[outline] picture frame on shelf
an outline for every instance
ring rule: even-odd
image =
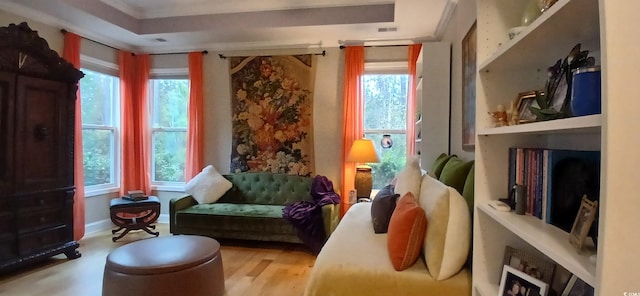
[[[538,107],[536,100],[536,91],[528,91],[526,92],[522,92],[518,94],[517,102],[518,122],[521,123],[525,123],[532,122],[536,121],[536,117],[530,109],[529,107]]]
[[[499,290],[499,296],[530,296],[534,295],[543,296],[547,296],[548,288],[548,284],[512,267],[508,265],[505,265],[502,273]]]
[[[462,50],[462,149],[468,151],[474,150],[475,146],[475,135],[476,129],[475,125],[476,93],[476,73],[477,63],[476,59],[477,41],[476,22],[474,22],[464,37],[461,44]]]
[[[594,288],[589,285],[583,281],[575,275],[572,275],[560,296],[594,296]]]
[[[506,246],[503,261],[503,266],[509,266],[534,278],[542,281],[548,284],[552,282],[555,269],[556,269],[556,265],[553,261],[542,258],[531,253],[510,246]]]
[[[592,201],[588,199],[586,195],[583,195],[578,213],[575,220],[569,235],[569,242],[576,248],[578,252],[582,251],[585,241],[590,229],[592,224],[595,219],[598,203],[597,201]]]

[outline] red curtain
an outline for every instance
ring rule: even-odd
[[[82,129],[82,115],[80,91],[79,86],[76,94],[75,109],[74,142],[74,182],[75,190],[73,214],[74,218],[74,240],[79,240],[85,235],[85,202],[84,179],[83,154]],[[81,37],[73,33],[67,32],[64,35],[64,41],[63,58],[77,68],[80,68],[80,51]]]
[[[421,100],[421,98],[416,98],[416,89],[418,78],[416,75],[416,65],[422,46],[421,44],[408,45],[409,92],[407,98],[407,111],[406,134],[407,159],[416,154],[416,132],[415,128],[416,120],[417,104],[417,100]]]
[[[185,182],[187,182],[201,171],[203,164],[203,151],[204,147],[203,138],[204,131],[203,104],[203,54],[200,52],[191,52],[189,55],[189,77],[190,85],[189,89],[188,120],[187,149],[185,172]]]
[[[130,190],[142,190],[147,194],[151,194],[150,179],[150,132],[148,121],[148,86],[150,67],[150,60],[149,55],[133,55],[127,51],[119,50],[119,57],[121,100],[121,157],[120,194],[124,195]]]
[[[345,70],[344,74],[343,105],[342,162],[341,194],[343,207],[341,207],[343,213],[347,210],[348,198],[348,191],[354,188],[354,181],[356,164],[345,160],[354,141],[363,137],[363,98],[362,77],[364,74],[364,46],[350,46],[345,48]]]

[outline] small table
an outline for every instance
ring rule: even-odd
[[[149,229],[155,229],[155,225],[150,225],[158,219],[160,212],[160,202],[156,196],[149,196],[147,200],[133,201],[120,198],[111,200],[110,205],[110,217],[113,223],[120,228],[111,231],[114,235],[118,232],[124,229],[124,231],[116,237],[112,237],[112,241],[114,242],[123,237],[132,230],[143,230],[152,235],[158,236],[160,232],[154,232]]]

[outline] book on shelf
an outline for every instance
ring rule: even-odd
[[[525,186],[526,215],[534,216],[548,223],[570,232],[574,220],[579,208],[582,195],[586,194],[590,200],[599,200],[599,191],[600,151],[591,151],[513,147],[509,149],[508,185],[510,189],[516,184]]]

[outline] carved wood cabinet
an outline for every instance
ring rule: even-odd
[[[38,36],[37,32],[30,29],[26,23],[0,28],[0,271],[7,271],[28,263],[63,253],[71,260],[80,257],[73,235],[74,169],[74,118],[77,83],[84,75],[50,49],[47,42]]]

